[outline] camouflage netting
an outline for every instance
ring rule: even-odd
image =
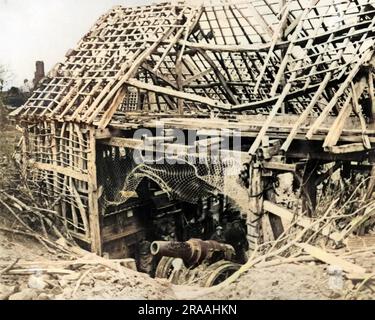
[[[140,153],[131,149],[125,149],[124,154],[112,157],[104,168],[105,172],[101,174],[103,187],[106,192],[103,196],[105,205],[117,205],[125,202],[129,199],[137,196],[136,191],[139,185],[144,178],[148,178],[158,184],[163,191],[167,192],[169,197],[175,199],[191,203],[197,203],[200,198],[204,198],[216,193],[222,193],[228,196],[237,202],[247,196],[246,189],[240,186],[238,178],[240,172],[242,168],[240,161],[236,156],[230,153],[216,157],[201,157],[198,159],[193,156],[185,154],[172,157],[162,157],[155,161],[148,161],[142,162],[134,160]]]

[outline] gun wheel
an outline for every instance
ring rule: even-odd
[[[172,263],[175,258],[169,257],[162,257],[158,264],[157,269],[156,267],[155,277],[158,278],[163,278],[168,279],[174,269]]]
[[[206,269],[206,273],[210,274],[209,275],[207,279],[203,281],[202,285],[205,287],[210,287],[218,284],[224,281],[234,273],[240,268],[240,265],[227,261],[221,260],[211,265]]]

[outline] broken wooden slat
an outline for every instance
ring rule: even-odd
[[[289,8],[287,5],[284,9],[284,10],[283,14],[279,22],[279,24],[272,37],[271,44],[267,55],[263,63],[263,65],[254,88],[254,93],[257,93],[262,80],[267,68],[268,64],[270,60],[274,50],[277,42],[281,35],[280,33],[289,14]]]
[[[329,104],[325,106],[323,110],[319,116],[310,128],[306,135],[307,139],[311,139],[313,135],[318,129],[318,128],[322,123],[342,95],[350,84],[362,65],[367,61],[371,59],[373,53],[372,51],[368,51],[362,55],[362,56],[353,67],[351,71],[343,83],[342,83],[332,99],[330,100]]]
[[[278,216],[283,220],[284,220],[288,223],[295,221],[298,225],[302,227],[307,228],[311,226],[312,230],[317,231],[320,229],[319,226],[313,225],[313,221],[309,218],[301,216],[296,216],[288,210],[275,204],[271,202],[266,200],[263,205],[264,206],[264,210],[272,213]],[[322,235],[327,237],[337,242],[342,240],[341,234],[337,232],[332,232],[331,228],[325,227],[319,231]]]
[[[345,122],[352,112],[353,106],[351,102],[355,103],[356,99],[362,94],[365,88],[363,83],[357,83],[353,91],[349,93],[343,106],[340,111],[339,115],[336,118],[329,131],[323,144],[323,148],[328,150],[337,143],[342,132],[345,126]]]
[[[191,101],[199,102],[213,107],[221,108],[229,110],[231,109],[231,105],[227,105],[219,102],[221,101],[214,100],[210,98],[204,97],[194,94],[182,92],[168,88],[163,87],[145,83],[141,81],[134,79],[130,79],[125,81],[130,85],[143,89],[151,91],[158,93],[162,93],[176,97],[185,99]]]
[[[337,146],[333,146],[329,148],[329,151],[334,154],[342,154],[360,152],[365,151],[366,149],[363,144],[364,143],[352,143],[350,144],[346,144]]]
[[[327,252],[322,249],[318,248],[306,243],[299,243],[295,245],[301,248],[306,252],[316,258],[330,265],[338,266],[338,267],[342,268],[343,271],[349,273],[364,274],[366,273],[366,269],[360,266],[354,264]]]

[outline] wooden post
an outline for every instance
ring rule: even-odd
[[[258,242],[259,236],[259,230],[262,212],[263,212],[263,186],[261,169],[260,164],[256,162],[251,162],[249,169],[249,210],[247,216],[246,222],[247,226],[247,237],[250,251],[254,250]]]
[[[24,179],[24,182],[27,183],[27,176],[28,172],[27,168],[28,164],[28,154],[30,145],[29,136],[28,126],[26,123],[23,128],[22,150],[22,168],[21,166],[22,174],[22,179]]]
[[[88,204],[89,212],[88,212],[90,228],[91,244],[91,251],[99,255],[103,254],[102,253],[102,243],[100,225],[99,205],[98,200],[97,170],[96,169],[96,147],[95,128],[91,127],[89,130],[89,141],[88,164],[88,173],[89,177],[88,186]]]
[[[183,92],[183,64],[182,60],[183,58],[184,46],[179,50],[177,52],[177,57],[175,66],[176,72],[177,77],[176,80],[177,87],[180,92]],[[178,114],[183,115],[184,111],[184,100],[179,98],[177,98],[177,104]]]
[[[52,163],[54,166],[58,166],[58,143],[56,135],[56,123],[52,120],[50,124],[51,128],[51,145],[52,159]],[[58,174],[54,170],[53,175],[53,197],[56,198],[59,196],[58,185]],[[55,204],[54,209],[57,212],[61,215],[61,202]],[[67,223],[65,219],[64,222],[65,227]]]
[[[288,39],[285,36],[285,31],[287,27],[287,20],[289,19],[286,19],[280,30],[281,36],[281,40],[284,41]],[[279,9],[281,13],[284,8],[285,8],[286,4],[286,0],[280,0],[279,3]],[[287,101],[285,101],[282,105],[280,111],[282,112],[281,113],[285,114],[287,110]],[[285,87],[286,83],[285,75],[283,74],[281,79],[280,81],[280,85],[281,83],[282,87]],[[283,50],[281,50],[281,58],[283,59],[286,57],[287,53],[287,48]]]

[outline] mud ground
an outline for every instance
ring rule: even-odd
[[[83,272],[79,272],[67,275],[12,275],[6,274],[0,275],[0,298],[13,300],[14,299],[39,300],[84,299],[122,299],[126,300],[137,299],[163,300],[168,299],[218,299],[226,300],[230,299],[271,300],[283,300],[306,299],[310,300],[325,299],[371,299],[375,297],[374,293],[369,289],[364,289],[357,297],[350,294],[355,290],[352,282],[348,280],[344,281],[342,290],[331,290],[329,283],[330,276],[327,271],[327,265],[316,262],[296,264],[284,264],[270,267],[254,268],[241,275],[239,279],[227,287],[212,291],[211,288],[204,288],[172,285],[163,279],[153,279],[146,275],[129,269],[121,274],[100,266],[92,268],[76,289]],[[0,231],[0,270],[19,257],[21,262],[66,259],[62,256],[49,254],[40,244],[24,236],[14,235]],[[370,257],[368,255],[351,260],[365,266],[375,261],[374,256]],[[4,222],[0,218],[0,225]],[[42,286],[38,287],[40,281]]]

